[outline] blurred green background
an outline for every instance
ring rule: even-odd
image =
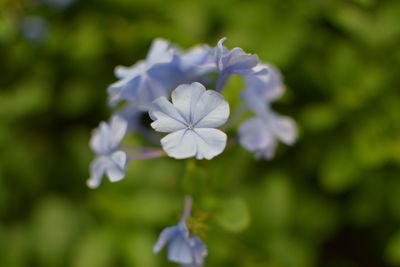
[[[9,267],[28,266],[51,267],[61,266],[84,267],[132,266],[139,267],[177,266],[167,262],[165,254],[153,255],[152,247],[161,229],[176,223],[182,208],[184,192],[193,192],[195,196],[195,227],[210,249],[205,266],[278,267],[305,267],[400,266],[400,0],[286,0],[257,1],[221,0],[194,1],[164,0],[78,0],[64,8],[35,1],[1,0],[0,5],[0,266]],[[126,179],[114,185],[105,180],[98,190],[87,189],[88,167],[93,155],[87,146],[91,130],[111,115],[106,105],[106,86],[115,81],[113,70],[116,65],[130,65],[144,57],[153,38],[162,37],[187,48],[199,43],[214,45],[223,36],[228,36],[227,47],[238,46],[279,67],[283,72],[288,89],[284,97],[274,107],[283,114],[293,116],[299,124],[300,136],[298,143],[292,147],[280,146],[274,161],[256,161],[250,153],[239,147],[229,150],[210,162],[200,161],[195,170],[186,171],[187,163],[167,158],[131,162]],[[44,19],[33,27],[32,16]]]

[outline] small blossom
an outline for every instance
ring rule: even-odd
[[[194,235],[190,236],[189,231],[186,225],[186,219],[190,216],[191,204],[191,197],[187,197],[185,201],[185,209],[184,214],[178,224],[178,225],[166,228],[162,231],[156,243],[153,248],[154,253],[158,253],[168,244],[168,250],[167,255],[169,260],[180,264],[185,267],[199,267],[203,265],[204,259],[207,255],[207,250],[206,245],[202,242],[198,236]]]
[[[91,175],[87,183],[90,188],[94,188],[98,187],[105,172],[111,182],[115,182],[121,180],[125,175],[124,171],[127,159],[126,153],[118,149],[120,143],[125,134],[128,125],[125,120],[118,116],[113,116],[109,125],[105,122],[101,122],[99,127],[94,130],[90,143],[91,147],[97,155],[91,165]]]
[[[253,72],[253,68],[258,64],[258,56],[245,53],[242,49],[237,47],[230,50],[223,46],[223,42],[227,39],[223,37],[218,43],[215,49],[215,59],[219,74],[216,87],[216,91],[221,91],[224,85],[225,85],[231,74],[236,74],[245,75]]]
[[[212,90],[206,90],[204,86],[197,82],[190,84],[184,84],[177,87],[172,93],[172,105],[165,97],[161,97],[155,100],[152,105],[149,114],[154,121],[151,125],[156,131],[163,132],[171,132],[160,141],[166,153],[171,157],[178,159],[189,158],[194,156],[198,159],[210,159],[221,153],[225,149],[227,137],[225,133],[215,128],[224,124],[229,116],[229,106],[221,94]]]
[[[284,93],[284,87],[282,81],[282,77],[278,70],[272,66],[264,64],[260,64],[253,68],[253,72],[245,77],[246,88],[241,95],[247,107],[257,115],[241,124],[238,131],[240,144],[250,151],[256,153],[256,157],[261,158],[271,159],[274,155],[278,140],[288,145],[292,145],[296,140],[297,132],[295,123],[291,118],[279,115],[271,110],[270,104]]]
[[[175,85],[179,73],[177,71],[177,63],[175,59],[175,49],[168,41],[161,39],[156,39],[152,44],[146,60],[137,63],[130,67],[124,67],[120,66],[115,69],[115,74],[120,80],[109,86],[108,91],[110,95],[109,103],[112,107],[124,99],[135,104],[140,110],[148,111],[152,101],[158,97],[167,95],[169,87]]]
[[[288,145],[292,145],[296,140],[296,124],[291,118],[279,115],[271,111],[269,113],[261,117],[254,117],[241,124],[238,131],[240,144],[251,152],[255,152],[256,158],[262,158],[271,159],[274,155],[278,140],[279,140]]]

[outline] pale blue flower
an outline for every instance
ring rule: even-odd
[[[115,69],[115,74],[120,80],[109,86],[108,91],[110,95],[109,103],[113,106],[121,101],[126,100],[136,105],[139,110],[148,111],[152,101],[157,98],[168,94],[168,90],[175,86],[179,77],[175,48],[167,41],[162,39],[156,39],[152,44],[146,59],[137,63],[130,67],[124,67],[120,66]]]
[[[168,245],[168,250],[167,255],[169,260],[183,265],[187,267],[198,267],[203,265],[205,256],[207,255],[207,250],[205,244],[196,235],[189,236],[189,231],[187,228],[184,217],[182,218],[178,224],[178,225],[164,229],[161,233],[156,244],[153,249],[155,253],[157,253],[162,250],[164,246]]]
[[[227,39],[223,37],[218,43],[214,50],[215,60],[219,73],[216,88],[217,91],[221,91],[224,86],[229,78],[231,74],[236,74],[245,75],[253,72],[253,68],[258,64],[258,56],[245,53],[242,49],[237,47],[230,50],[223,46],[223,42]]]
[[[288,145],[292,145],[296,141],[297,131],[295,122],[291,118],[279,115],[271,111],[263,116],[250,118],[240,125],[238,131],[240,144],[251,152],[255,152],[256,158],[262,158],[271,159],[274,155],[278,140],[279,140]]]
[[[210,159],[221,153],[225,149],[227,137],[225,133],[215,128],[224,124],[229,116],[229,105],[224,99],[222,95],[212,90],[206,90],[204,86],[197,82],[190,84],[184,84],[177,87],[172,93],[172,104],[164,97],[160,97],[154,101],[148,115],[155,121],[150,125],[158,132],[171,132],[161,140],[162,147],[169,156],[178,159],[189,158],[194,156],[198,159]]]
[[[255,113],[256,117],[251,118],[240,125],[238,131],[240,144],[248,150],[255,153],[256,157],[271,159],[274,155],[278,140],[288,145],[292,145],[296,141],[297,135],[296,124],[291,118],[280,115],[271,110],[271,103],[282,95],[284,91],[284,87],[282,81],[282,77],[278,70],[272,66],[264,64],[260,64],[253,68],[253,73],[248,74],[245,78],[246,88],[241,95],[247,107]]]
[[[94,130],[90,143],[91,147],[96,154],[96,157],[91,165],[91,175],[87,183],[90,188],[95,188],[99,186],[103,176],[106,173],[111,182],[115,182],[121,180],[125,175],[125,168],[127,160],[126,153],[119,149],[119,145],[125,134],[128,124],[125,120],[118,116],[111,117],[111,123],[101,122],[99,127]]]

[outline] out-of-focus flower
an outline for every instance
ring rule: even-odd
[[[223,42],[227,39],[223,37],[218,43],[215,49],[214,53],[215,57],[215,61],[219,72],[217,83],[215,87],[217,91],[221,91],[224,86],[229,78],[231,74],[236,74],[245,75],[253,72],[253,68],[258,64],[258,56],[245,53],[242,49],[237,47],[230,50],[223,46]]]
[[[246,84],[246,88],[241,95],[247,107],[255,113],[256,117],[251,118],[241,124],[238,130],[240,144],[251,152],[255,152],[256,157],[271,159],[274,155],[278,140],[288,145],[292,145],[296,140],[297,135],[296,124],[291,118],[279,115],[271,110],[270,104],[282,95],[284,91],[281,75],[277,69],[272,66],[264,64],[258,64],[253,70],[254,72],[246,76],[245,80]]]
[[[186,226],[185,220],[183,217],[178,224],[178,225],[164,229],[161,233],[157,242],[154,247],[154,252],[157,253],[162,250],[164,246],[168,245],[168,253],[167,251],[168,259],[171,261],[182,264],[184,266],[190,266],[195,267],[200,266],[204,263],[204,258],[207,254],[207,250],[205,245],[198,237],[194,235],[189,238],[189,232]]]
[[[185,208],[184,213],[179,223],[175,226],[169,227],[164,229],[161,233],[156,243],[153,248],[154,253],[158,253],[168,244],[168,250],[167,255],[169,260],[180,264],[185,267],[199,267],[203,265],[204,259],[207,255],[207,250],[206,245],[202,242],[198,236],[194,235],[190,236],[189,231],[186,225],[186,219],[190,216],[191,206],[191,196],[185,198]]]
[[[121,101],[126,100],[135,105],[139,110],[148,111],[152,101],[158,97],[167,95],[170,88],[177,83],[179,78],[177,70],[177,63],[174,59],[175,51],[174,47],[167,41],[162,39],[156,39],[152,44],[146,59],[137,63],[130,67],[124,67],[120,66],[115,69],[115,74],[120,80],[109,86],[108,91],[110,95],[109,103],[112,107]]]
[[[21,33],[23,37],[31,41],[36,43],[40,43],[42,42],[47,38],[49,30],[49,26],[47,22],[47,21],[40,17],[36,16],[31,16],[29,17],[25,17],[22,21],[20,27]]]
[[[204,86],[196,82],[191,84],[184,84],[177,87],[172,93],[172,104],[164,97],[160,97],[154,101],[150,110],[149,115],[154,121],[151,125],[156,131],[165,132],[172,132],[160,140],[163,148],[170,157],[181,159],[195,156],[198,159],[210,159],[221,153],[225,149],[227,137],[225,133],[215,128],[224,124],[229,116],[229,105],[224,99],[222,95],[212,90],[206,90]]]
[[[296,124],[291,118],[279,115],[271,111],[270,112],[260,117],[254,117],[247,120],[241,124],[238,130],[240,144],[251,152],[255,152],[257,158],[262,158],[271,159],[274,155],[278,140],[279,140],[288,145],[292,145],[296,140]]]
[[[94,130],[90,143],[91,147],[96,154],[96,157],[91,165],[91,175],[87,183],[90,188],[94,188],[98,187],[105,172],[112,183],[121,180],[125,174],[125,167],[127,159],[126,153],[118,149],[119,145],[125,134],[128,124],[125,120],[118,116],[114,116],[109,124],[105,122],[101,122],[99,127]]]

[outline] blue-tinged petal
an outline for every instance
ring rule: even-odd
[[[297,129],[296,124],[294,120],[288,117],[279,115],[277,114],[271,113],[270,123],[271,130],[277,138],[281,140],[284,144],[291,145],[295,143],[297,136]]]
[[[158,98],[167,95],[167,88],[162,80],[160,81],[149,76],[143,76],[140,81],[136,95],[132,98],[132,102],[136,103],[137,108],[143,111],[148,111],[151,107],[153,101]]]
[[[117,148],[121,141],[125,135],[127,129],[128,123],[125,119],[119,116],[115,115],[116,116],[113,116],[110,123],[110,127],[109,134],[110,134],[109,141],[110,148],[114,149]]]
[[[180,232],[178,226],[172,226],[174,227],[169,227],[164,229],[161,233],[156,243],[153,248],[154,253],[157,253],[162,250],[164,246],[178,235],[180,234]]]
[[[170,62],[173,58],[174,51],[172,46],[170,42],[166,40],[159,38],[158,38],[153,41],[146,59],[149,64],[166,63]]]
[[[199,237],[195,236],[194,236],[190,238],[190,241],[194,258],[195,263],[198,267],[199,266],[203,265],[204,261],[204,259],[207,255],[207,249],[205,245],[200,239]]]
[[[197,128],[192,132],[195,132],[196,152],[196,159],[211,159],[216,156],[223,152],[226,145],[227,137],[225,133],[217,129],[211,128]]]
[[[278,143],[276,140],[275,138],[274,141],[266,147],[261,150],[255,152],[255,158],[260,159],[267,159],[269,160],[273,158],[276,150],[276,147]]]
[[[227,38],[225,37],[224,37],[219,40],[215,49],[215,55],[217,63],[218,68],[221,72],[223,70],[224,66],[223,67],[222,56],[225,54],[229,52],[229,50],[225,47],[223,46],[223,42],[225,42]]]
[[[133,77],[144,73],[146,69],[146,63],[144,60],[140,60],[142,61],[139,61],[130,67],[120,66],[115,67],[114,72],[115,76],[120,79],[122,79],[128,77],[132,78]]]
[[[178,228],[180,232],[183,237],[188,238],[189,236],[189,231],[186,225],[186,221],[185,218],[183,218],[179,221],[178,226]]]
[[[179,59],[179,65],[181,70],[186,74],[190,76],[198,76],[202,75],[211,71],[216,71],[216,66],[214,58],[212,55],[212,49],[207,46],[196,46],[181,55]]]
[[[164,150],[169,156],[178,159],[182,159],[192,157],[196,155],[196,144],[197,146],[196,137],[192,130],[184,129],[169,134],[161,139],[161,143]]]
[[[119,110],[115,113],[119,116],[123,118],[127,121],[128,125],[128,131],[133,131],[137,130],[140,126],[140,119],[144,112],[138,109],[136,105],[132,104],[128,104],[128,105],[123,108],[124,109]]]
[[[237,48],[232,49],[225,57],[223,56],[221,60],[222,62],[223,70],[224,68],[227,72],[229,70],[230,73],[241,74],[245,74],[250,73],[252,72],[252,68],[256,66],[258,63],[258,56],[245,53],[241,48]]]
[[[190,264],[194,262],[192,251],[188,239],[180,235],[177,235],[171,242],[168,248],[168,259],[171,261],[183,264]]]
[[[139,89],[140,83],[142,81],[142,77],[139,75],[135,76],[129,76],[122,79],[112,84],[108,87],[109,101],[108,101],[110,106],[112,107],[119,103],[120,101],[125,100],[135,100],[136,97]]]
[[[274,142],[275,142],[272,130],[268,128],[268,126],[263,118],[255,117],[248,120],[241,124],[238,130],[239,137],[239,141],[241,145],[250,151],[254,152],[265,148],[269,146]]]
[[[235,48],[230,51],[223,46],[223,42],[227,39],[223,37],[218,43],[215,52],[215,56],[217,63],[219,71],[224,73],[233,74],[244,74],[251,73],[253,68],[258,64],[258,56],[245,53],[241,48]]]
[[[178,58],[177,59],[167,64],[158,64],[153,66],[148,70],[147,74],[150,79],[153,83],[157,83],[158,87],[162,89],[161,93],[157,96],[166,96],[171,90],[175,88],[179,85],[187,82],[185,75],[179,68]],[[154,91],[154,88],[150,88],[150,90]],[[152,87],[155,85],[151,85]],[[154,100],[154,98],[150,100]]]
[[[245,81],[246,86],[246,90],[251,92],[258,97],[262,98],[265,102],[271,102],[281,97],[284,92],[284,86],[282,80],[282,76],[278,69],[271,65],[264,64],[260,64],[253,68],[254,73],[246,76]]]
[[[110,135],[109,132],[109,128],[106,122],[101,122],[98,128],[97,128],[93,131],[90,143],[91,148],[95,151],[96,154],[105,154],[109,153],[110,149],[109,144],[109,139]]]
[[[224,99],[222,95],[217,92],[210,90],[205,91],[201,97],[196,104],[194,109],[193,122],[196,128],[208,128],[219,127],[225,123],[229,116],[229,105]]]
[[[153,101],[149,114],[154,121],[151,125],[156,131],[165,132],[171,132],[180,130],[186,128],[186,124],[185,120],[178,112],[172,104],[164,97],[160,97]]]
[[[192,122],[193,114],[195,110],[196,105],[206,90],[204,86],[196,82],[191,84],[183,84],[179,86],[173,91],[171,96],[173,104],[185,120],[187,122]]]
[[[242,90],[241,96],[246,106],[256,114],[256,115],[260,116],[264,116],[269,113],[268,112],[269,109],[268,104],[257,91],[251,89],[247,89],[243,91]]]
[[[106,169],[107,174],[111,182],[116,182],[122,180],[125,175],[125,167],[127,159],[126,153],[122,151],[116,151],[110,156],[110,160],[108,165]]]
[[[87,182],[87,186],[92,189],[97,188],[100,184],[105,171],[106,165],[106,159],[103,157],[97,157],[91,164],[90,171],[90,175],[91,175]]]

